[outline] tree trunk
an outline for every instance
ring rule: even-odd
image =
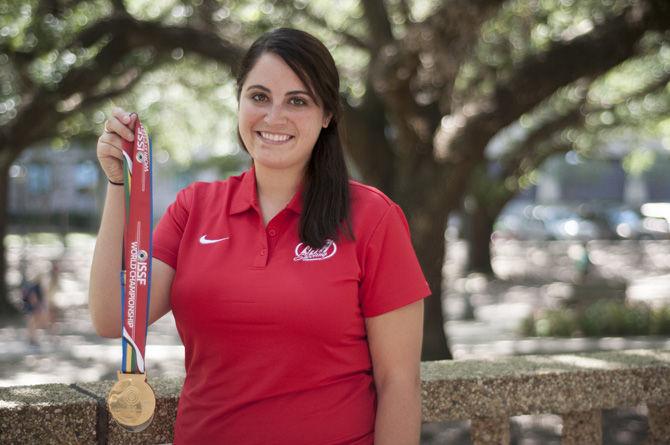
[[[468,256],[467,271],[483,273],[489,275],[493,275],[493,271],[491,261],[491,237],[494,225],[497,215],[490,215],[484,206],[477,204],[472,212],[468,212]]]
[[[442,294],[443,278],[443,266],[445,258],[446,247],[444,234],[446,229],[448,210],[440,206],[431,206],[432,202],[419,202],[416,194],[412,195],[410,190],[410,194],[397,197],[399,203],[403,208],[408,220],[411,230],[413,244],[424,274],[432,292],[431,296],[424,300],[424,337],[422,347],[422,361],[453,359],[448,344],[443,311]],[[430,188],[429,184],[424,184],[426,191]]]
[[[0,277],[2,278],[0,281],[0,319],[9,319],[18,317],[20,313],[16,307],[9,301],[9,295],[5,277],[6,277],[7,267],[6,252],[4,242],[7,228],[8,198],[9,168],[11,161],[0,162]]]
[[[448,345],[443,309],[447,305],[442,303],[442,287],[443,279],[442,270],[444,262],[446,249],[435,249],[435,240],[444,240],[445,225],[436,225],[436,227],[426,231],[417,231],[415,246],[418,257],[424,260],[422,267],[433,294],[425,300],[424,313],[424,337],[422,349],[422,361],[428,361],[449,359],[453,358]]]

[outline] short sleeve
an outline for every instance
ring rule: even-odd
[[[430,295],[431,291],[422,271],[412,245],[408,223],[402,210],[397,204],[393,204],[386,212],[371,236],[366,247],[363,262],[363,274],[359,289],[359,297],[364,317],[372,317],[401,307],[417,301]]]
[[[155,228],[153,233],[152,256],[162,261],[176,270],[179,247],[190,210],[191,206],[193,191],[193,184],[179,191],[174,202],[170,204],[166,211],[159,221]]]

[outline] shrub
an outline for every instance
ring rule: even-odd
[[[578,328],[577,319],[574,313],[571,309],[550,309],[543,312],[538,316],[531,315],[522,320],[521,325],[521,331],[523,335],[530,336],[559,336],[570,337]]]
[[[642,303],[629,304],[617,301],[600,300],[588,306],[580,314],[571,308],[555,309],[548,309],[523,319],[520,325],[521,334],[527,336],[545,336],[568,337],[582,335],[594,337],[609,336],[664,335],[670,335],[670,305],[657,309],[653,309]]]
[[[670,306],[666,306],[659,309],[653,311],[652,315],[651,328],[651,335],[670,335]]]
[[[647,306],[643,304],[627,304],[620,302],[600,300],[587,307],[579,318],[579,324],[585,336],[612,336],[635,335],[645,335],[650,333],[652,310]]]

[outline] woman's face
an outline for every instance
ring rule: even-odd
[[[327,127],[330,118],[310,94],[300,79],[280,57],[272,53],[263,53],[249,72],[241,88],[238,117],[240,135],[255,164],[274,169],[303,169],[310,158],[313,148],[322,128]]]

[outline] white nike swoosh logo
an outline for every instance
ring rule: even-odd
[[[205,234],[199,240],[200,243],[203,244],[210,244],[219,242],[225,240],[229,239],[229,237],[222,238],[218,239],[207,239]]]

